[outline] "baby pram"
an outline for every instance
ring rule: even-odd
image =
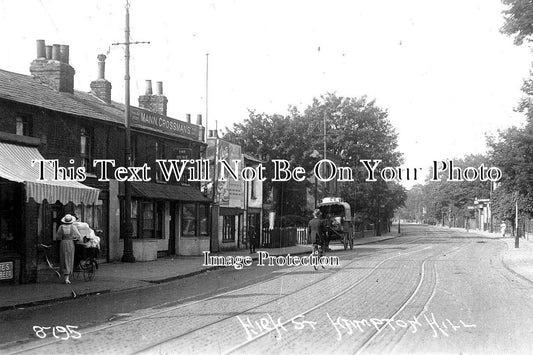
[[[85,281],[92,281],[98,268],[97,258],[100,250],[100,239],[88,225],[87,223],[75,222],[75,224],[79,231],[82,239],[77,241],[75,245],[74,272],[75,276],[82,274]]]

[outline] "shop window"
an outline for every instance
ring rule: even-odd
[[[83,222],[88,224],[91,229],[96,230],[94,231],[103,229],[102,221],[103,205],[93,205],[95,204],[89,205],[80,204],[75,207],[75,213],[78,219],[78,221]],[[132,208],[132,216],[133,214],[133,207]],[[133,206],[133,200],[131,205]]]
[[[153,206],[153,202],[142,202],[143,227],[143,231],[142,238],[154,238],[155,228],[155,219]]]
[[[32,135],[32,118],[29,116],[23,115],[21,115],[16,118],[16,133],[17,135],[30,136]]]
[[[183,204],[183,208],[182,229],[182,236],[196,236],[196,219],[197,221],[196,212],[196,204],[191,203],[189,204]]]
[[[133,228],[132,238],[155,238],[162,239],[164,238],[163,229],[165,206],[165,201],[159,201],[157,202],[145,200],[132,200],[131,211],[131,221]],[[122,199],[121,206],[121,216],[123,216],[122,207],[124,202]],[[120,238],[123,238],[122,233]]]
[[[94,136],[92,128],[82,127],[80,130],[80,148],[81,164],[85,169],[86,172],[90,173],[94,172],[94,167],[92,166],[93,150],[93,142]]]
[[[132,238],[136,238],[140,237],[138,233],[139,227],[139,221],[138,217],[139,213],[139,201],[137,200],[131,200],[131,214],[132,234]],[[125,222],[124,205],[125,202],[122,198],[121,202],[121,206],[120,208],[121,220],[123,224]],[[120,237],[122,240],[123,236],[123,233],[120,233]]]
[[[223,242],[234,242],[235,240],[235,233],[236,229],[235,222],[235,216],[223,216],[223,239],[222,237]]]
[[[164,213],[164,209],[165,203],[162,201],[160,201],[155,203],[155,211],[156,215],[155,222],[155,238],[162,239],[163,239],[163,231]]]
[[[16,187],[12,184],[7,184],[5,185],[0,185],[0,251],[14,251],[16,247],[15,237],[17,234],[17,229],[20,222],[16,217],[21,214],[15,207],[17,205]]]
[[[200,235],[204,236],[209,235],[208,223],[209,219],[208,220],[209,214],[208,205],[203,204],[199,204],[199,227]]]

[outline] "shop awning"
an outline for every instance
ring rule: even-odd
[[[198,202],[210,202],[211,200],[203,195],[200,190],[190,186],[185,186],[144,182],[131,182],[132,190],[132,196],[142,198],[151,199],[168,200]],[[120,186],[120,195],[124,196],[124,188],[122,183]]]
[[[80,182],[74,181],[52,181],[54,174],[52,166],[46,162],[44,165],[44,176],[47,181],[39,181],[39,164],[35,163],[32,167],[32,161],[44,159],[36,147],[26,146],[0,142],[0,177],[14,182],[23,183],[25,186],[27,202],[31,197],[40,204],[44,199],[50,203],[54,203],[59,200],[62,204],[72,202],[77,205],[81,203],[86,204],[97,204],[101,203],[98,199],[100,190],[86,186]]]

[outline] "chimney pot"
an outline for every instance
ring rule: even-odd
[[[186,114],[186,119],[187,123],[191,123],[191,114]]]
[[[52,60],[52,46],[50,45],[45,46],[46,48],[46,59],[50,60],[51,58]]]
[[[37,40],[37,57],[38,59],[42,59],[46,58],[45,40]]]
[[[157,81],[156,84],[156,94],[159,95],[163,95],[163,82],[161,81]]]
[[[146,82],[146,87],[145,94],[148,95],[152,95],[153,91],[152,93],[152,82],[153,81],[149,80],[144,81]]]
[[[104,54],[100,54],[97,56],[98,62],[98,79],[105,79],[105,63],[106,57]]]
[[[61,61],[60,49],[60,45],[58,44],[53,44],[52,53],[52,59],[57,61]]]
[[[67,45],[60,45],[60,61],[66,64],[69,64],[69,46]]]
[[[202,123],[202,114],[198,114],[197,117],[197,125],[200,125],[201,127]]]

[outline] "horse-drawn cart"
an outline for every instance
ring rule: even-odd
[[[345,250],[349,247],[353,250],[354,231],[354,227],[352,219],[350,205],[342,200],[342,198],[336,198],[331,197],[327,198],[324,198],[317,206],[321,212],[325,223],[328,244],[332,240],[339,240],[343,245]]]

